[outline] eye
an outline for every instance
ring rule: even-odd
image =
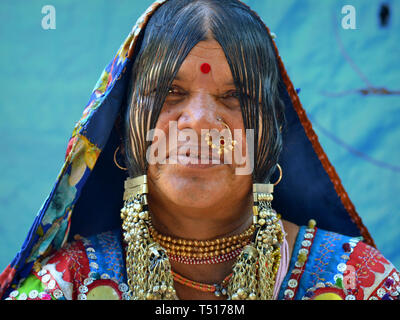
[[[180,88],[176,86],[171,86],[168,90],[168,96],[181,96],[185,94],[185,92]]]
[[[231,98],[235,99],[239,99],[240,93],[240,92],[236,90],[232,90],[228,92],[224,95],[223,94],[223,99],[231,99]]]

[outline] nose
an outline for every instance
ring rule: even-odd
[[[201,129],[210,129],[218,127],[217,114],[217,103],[213,97],[205,92],[197,92],[191,96],[183,107],[180,115],[178,121],[178,130],[189,129],[195,130],[200,136],[201,133]]]

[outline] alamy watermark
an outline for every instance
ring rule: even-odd
[[[42,16],[41,25],[44,30],[56,29],[56,8],[52,5],[46,5],[41,8],[41,13],[46,16]],[[341,24],[343,29],[356,29],[356,8],[352,5],[344,5],[341,10],[341,13],[346,15],[342,17]]]
[[[235,175],[248,175],[252,173],[254,168],[254,129],[248,129],[244,131],[240,129],[234,129],[233,136],[231,130],[225,129],[220,131],[216,129],[201,129],[200,135],[196,130],[188,128],[179,131],[177,121],[169,121],[168,136],[163,130],[156,128],[151,130],[147,133],[146,140],[152,143],[146,152],[146,158],[149,164],[168,164],[197,165],[210,164],[214,165],[221,164],[235,164]]]
[[[45,15],[42,19],[41,21],[41,25],[44,30],[52,30],[56,29],[56,10],[54,6],[52,5],[46,5],[42,7],[41,13]]]
[[[341,10],[341,13],[345,15],[345,16],[342,17],[341,24],[343,29],[356,29],[356,10],[354,6],[350,5],[344,5]]]

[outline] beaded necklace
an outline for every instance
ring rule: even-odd
[[[199,264],[228,261],[227,259],[232,259],[238,256],[241,248],[250,243],[250,238],[253,234],[255,230],[254,224],[250,226],[250,227],[240,234],[211,240],[199,240],[176,238],[160,234],[150,222],[149,225],[149,232],[152,238],[164,248],[165,248],[169,257],[171,257],[180,262],[186,262],[190,264]]]
[[[171,270],[171,274],[173,275],[174,282],[175,281],[186,286],[203,292],[207,292],[214,293],[214,295],[218,297],[222,295],[227,295],[227,290],[226,288],[229,282],[233,275],[233,273],[231,273],[226,277],[224,279],[220,284],[213,284],[211,285],[198,282],[188,279]]]
[[[230,261],[236,258],[241,254],[242,248],[238,248],[228,253],[222,254],[221,255],[209,258],[190,258],[179,255],[168,254],[169,259],[176,262],[184,264],[193,264],[197,265],[202,264],[216,264],[225,262]]]

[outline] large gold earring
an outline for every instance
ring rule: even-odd
[[[115,151],[114,154],[114,155],[113,159],[116,166],[120,169],[124,171],[128,170],[126,169],[128,168],[122,167],[122,166],[118,164],[117,159],[117,155],[118,151],[120,148],[120,146],[118,146]]]
[[[256,231],[254,241],[250,244],[244,247],[242,252],[233,268],[233,274],[232,283],[228,291],[231,298],[235,300],[244,299],[254,299],[269,300],[273,298],[273,294],[276,276],[280,263],[280,247],[283,242],[283,235],[280,223],[279,224],[280,217],[272,207],[271,202],[273,199],[274,186],[278,184],[282,177],[282,169],[278,164],[277,166],[280,172],[280,176],[276,183],[257,183],[253,184],[253,223],[256,227]]]
[[[127,245],[126,254],[126,262],[128,283],[132,299],[137,300],[170,299],[177,299],[176,292],[173,285],[173,278],[171,274],[171,267],[165,249],[161,247],[158,243],[154,242],[150,236],[149,227],[151,217],[148,208],[147,196],[148,192],[147,179],[147,175],[125,180],[124,206],[121,210],[121,217],[123,221],[122,227],[124,231],[124,239]]]

